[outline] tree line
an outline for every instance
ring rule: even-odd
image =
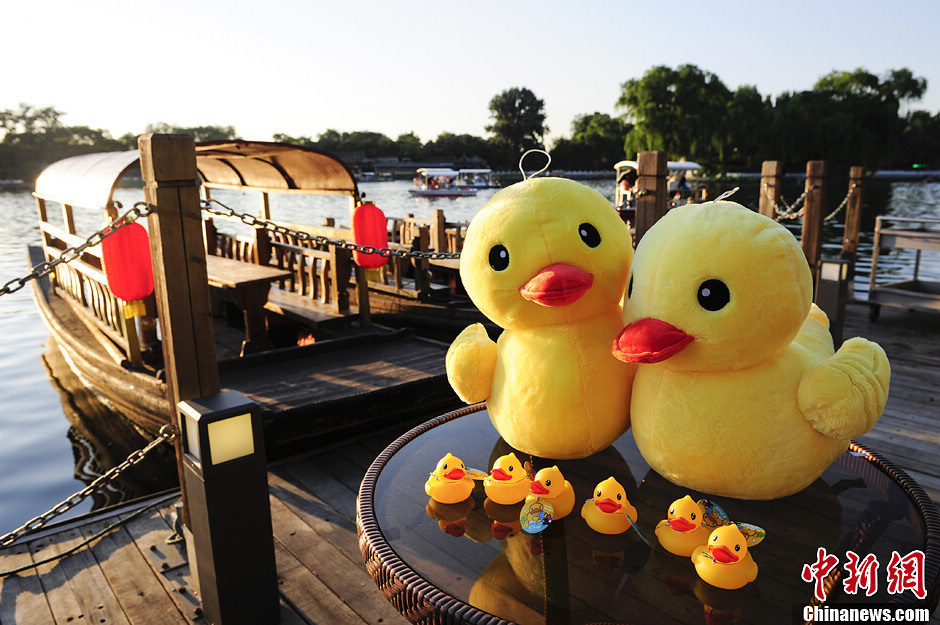
[[[923,96],[928,82],[905,68],[890,70],[880,77],[862,68],[851,71],[835,70],[820,78],[811,90],[786,92],[771,97],[748,85],[731,90],[717,75],[690,64],[677,67],[652,66],[642,77],[622,83],[615,116],[598,112],[579,115],[572,121],[569,134],[546,146],[545,103],[526,87],[514,87],[498,93],[489,101],[490,124],[485,127],[488,137],[444,132],[424,143],[413,131],[393,138],[379,132],[326,130],[315,137],[274,134],[275,140],[353,156],[366,168],[373,159],[393,157],[414,162],[484,162],[495,169],[515,169],[520,154],[529,148],[550,148],[553,168],[567,170],[609,170],[615,162],[645,149],[664,150],[671,159],[687,158],[703,164],[709,172],[757,171],[762,160],[781,160],[786,170],[801,170],[808,160],[825,159],[834,167],[861,165],[870,168],[940,167],[940,115],[910,107]],[[62,124],[62,111],[21,104],[19,109],[0,110],[0,177],[30,180],[48,163],[80,153],[136,148],[136,134],[114,138],[105,130]],[[180,127],[158,122],[147,126],[144,132],[172,132],[192,134],[197,141],[238,137],[234,126]]]

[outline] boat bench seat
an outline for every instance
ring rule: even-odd
[[[356,316],[354,311],[345,314],[336,311],[333,305],[324,303],[306,296],[286,290],[281,289],[273,284],[268,295],[268,299],[265,305],[265,310],[302,322],[311,322],[315,323],[339,318]]]

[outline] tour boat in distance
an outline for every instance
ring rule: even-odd
[[[498,180],[494,180],[492,176],[492,169],[476,168],[478,169],[459,169],[455,184],[460,188],[487,189],[500,187]]]
[[[624,222],[633,222],[635,218],[635,203],[636,185],[638,162],[633,160],[624,160],[613,165],[616,173],[616,185],[614,205]],[[703,169],[700,164],[690,161],[667,161],[667,168],[668,172],[667,191],[670,195],[688,188],[687,178],[694,176],[697,171]],[[705,198],[696,198],[698,202]]]
[[[419,168],[414,181],[415,187],[408,191],[415,197],[452,197],[475,196],[477,192],[477,188],[457,187],[456,180],[459,171],[448,168]]]

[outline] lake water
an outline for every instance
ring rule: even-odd
[[[49,336],[32,301],[30,285],[13,294],[0,297],[0,480],[0,535],[47,510],[147,442],[122,426],[121,418],[99,405],[89,393],[63,388],[60,379],[69,377],[61,360],[46,347]],[[856,296],[864,299],[875,216],[879,214],[940,217],[940,184],[871,182],[866,187]],[[0,192],[0,284],[27,274],[25,245],[39,240],[35,203],[30,193]],[[361,190],[389,216],[429,217],[432,209],[442,208],[449,221],[469,220],[495,191],[486,189],[473,198],[428,200],[409,196],[410,182],[362,183]],[[73,514],[171,486],[175,478],[170,455],[164,453],[146,461],[104,495],[82,503]],[[275,218],[318,224],[321,217],[334,217],[338,223],[348,224],[348,204],[339,198],[272,197],[272,213]],[[909,274],[913,256],[911,251],[892,251],[879,263],[879,275],[885,282]],[[712,185],[711,196],[740,183],[742,188],[732,199],[756,207],[759,182],[750,180]],[[214,191],[213,197],[239,210],[256,212],[261,202],[255,195]],[[841,246],[841,215],[825,228],[824,256],[833,256]],[[105,223],[99,213],[75,209],[79,232],[90,233]],[[827,196],[832,211],[845,195],[846,181],[832,181]],[[927,254],[921,264],[922,275],[940,279],[940,260]],[[115,197],[127,207],[144,197],[138,190],[119,189]],[[788,180],[783,196],[792,202],[801,193],[802,181]],[[613,195],[612,179],[585,182],[611,199]]]

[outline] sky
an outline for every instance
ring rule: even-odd
[[[427,142],[443,131],[486,136],[491,98],[508,87],[527,87],[544,101],[550,139],[568,135],[575,116],[597,112],[619,115],[616,105],[624,81],[641,78],[651,66],[693,64],[718,76],[730,89],[753,84],[763,96],[808,89],[829,71],[863,68],[879,76],[903,66],[929,81],[925,97],[910,108],[940,112],[940,2],[848,0],[609,1],[587,2],[540,1],[406,2],[367,0],[167,0],[143,2],[136,0],[40,0],[7,4],[2,11],[0,109],[17,108],[20,103],[62,110],[64,124],[106,129],[115,136],[143,132],[147,124],[161,122],[179,126],[232,125],[244,139],[269,140],[274,133],[314,137],[331,127],[342,132],[369,130],[395,137],[411,131]]]

